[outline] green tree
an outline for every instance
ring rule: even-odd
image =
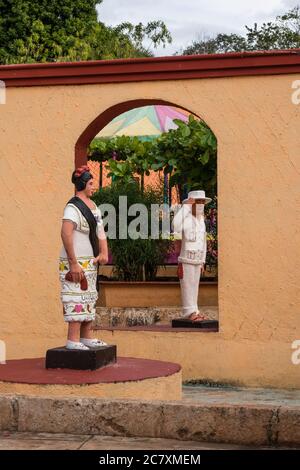
[[[189,190],[201,188],[211,197],[215,196],[217,189],[217,139],[209,127],[202,121],[197,120],[190,114],[188,124],[176,119],[173,121],[178,125],[178,129],[172,129],[158,137],[151,149],[151,160],[155,162],[150,166],[154,171],[163,170],[165,174],[170,174],[170,185],[181,188],[186,184]]]
[[[60,0],[53,2],[46,0],[14,0],[8,1],[0,0],[0,63],[19,63],[52,61],[61,60],[83,60],[88,58],[91,52],[90,39],[97,25],[97,18],[96,5],[102,2],[97,0]]]
[[[246,51],[267,50],[296,48],[300,48],[300,7],[297,6],[281,16],[277,16],[273,22],[264,23],[259,27],[256,22],[253,27],[245,26],[246,31],[245,36],[234,34],[218,34],[214,37],[210,37],[200,41],[195,41],[183,51],[184,55],[235,52]]]
[[[0,63],[4,64],[21,63],[72,61],[136,57],[152,55],[151,51],[143,46],[143,41],[148,37],[153,48],[171,41],[171,37],[164,23],[160,21],[152,21],[146,25],[125,23],[116,27],[110,27],[98,20],[96,6],[101,4],[103,0],[57,0],[53,2],[46,0],[0,0]]]
[[[128,22],[123,23],[115,28],[114,31],[117,33],[125,34],[125,36],[130,38],[136,50],[144,50],[143,42],[147,37],[155,47],[161,43],[164,45],[172,42],[172,37],[165,24],[165,23],[160,20],[156,21],[152,21],[143,26],[142,22],[137,25],[133,25]]]
[[[188,46],[183,52],[184,55],[202,54],[224,53],[229,52],[237,52],[247,50],[247,41],[244,37],[234,34],[219,34],[215,37],[208,37],[200,41],[194,41],[191,46]]]
[[[277,17],[274,22],[262,23],[264,24],[259,28],[255,22],[254,28],[246,27],[247,31],[247,42],[249,46],[249,50],[264,50],[277,49],[300,48],[300,7],[298,6],[283,15]]]
[[[97,60],[101,59],[106,60],[126,58],[137,57],[146,57],[154,55],[143,47],[136,47],[133,42],[129,34],[119,31],[117,27],[106,26],[105,24],[100,22],[94,31],[94,33],[90,40],[91,47],[91,51],[88,59]]]

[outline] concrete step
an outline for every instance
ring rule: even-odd
[[[165,439],[174,439],[178,440],[253,446],[267,446],[300,447],[300,391],[282,391],[265,389],[219,388],[184,385],[184,398],[180,401],[154,401],[89,398],[36,397],[7,395],[0,395],[0,430],[15,432],[53,433],[80,434],[89,435]]]

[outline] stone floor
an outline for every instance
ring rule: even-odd
[[[208,443],[201,443],[193,441],[181,441],[172,439],[152,438],[145,438],[114,437],[106,436],[80,435],[60,434],[38,433],[0,432],[0,450],[105,450],[103,451],[112,450],[236,450],[255,449],[250,447],[224,444]]]
[[[231,404],[271,405],[275,407],[284,405],[294,407],[300,406],[300,390],[284,390],[272,389],[250,388],[226,387],[195,385],[183,385],[183,402],[203,403],[208,405],[216,403],[232,405]]]

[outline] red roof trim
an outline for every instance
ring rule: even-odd
[[[4,81],[7,87],[52,85],[74,85],[100,83],[185,79],[193,79],[198,78],[281,74],[300,73],[300,49],[291,50],[251,52],[184,56],[156,57],[147,58],[89,61],[6,65],[0,66],[0,79]]]

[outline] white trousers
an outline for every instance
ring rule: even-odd
[[[198,312],[198,298],[199,284],[201,272],[201,264],[194,264],[182,263],[183,273],[183,278],[180,279],[181,292],[182,306],[182,316],[185,317],[189,316],[192,312]]]

